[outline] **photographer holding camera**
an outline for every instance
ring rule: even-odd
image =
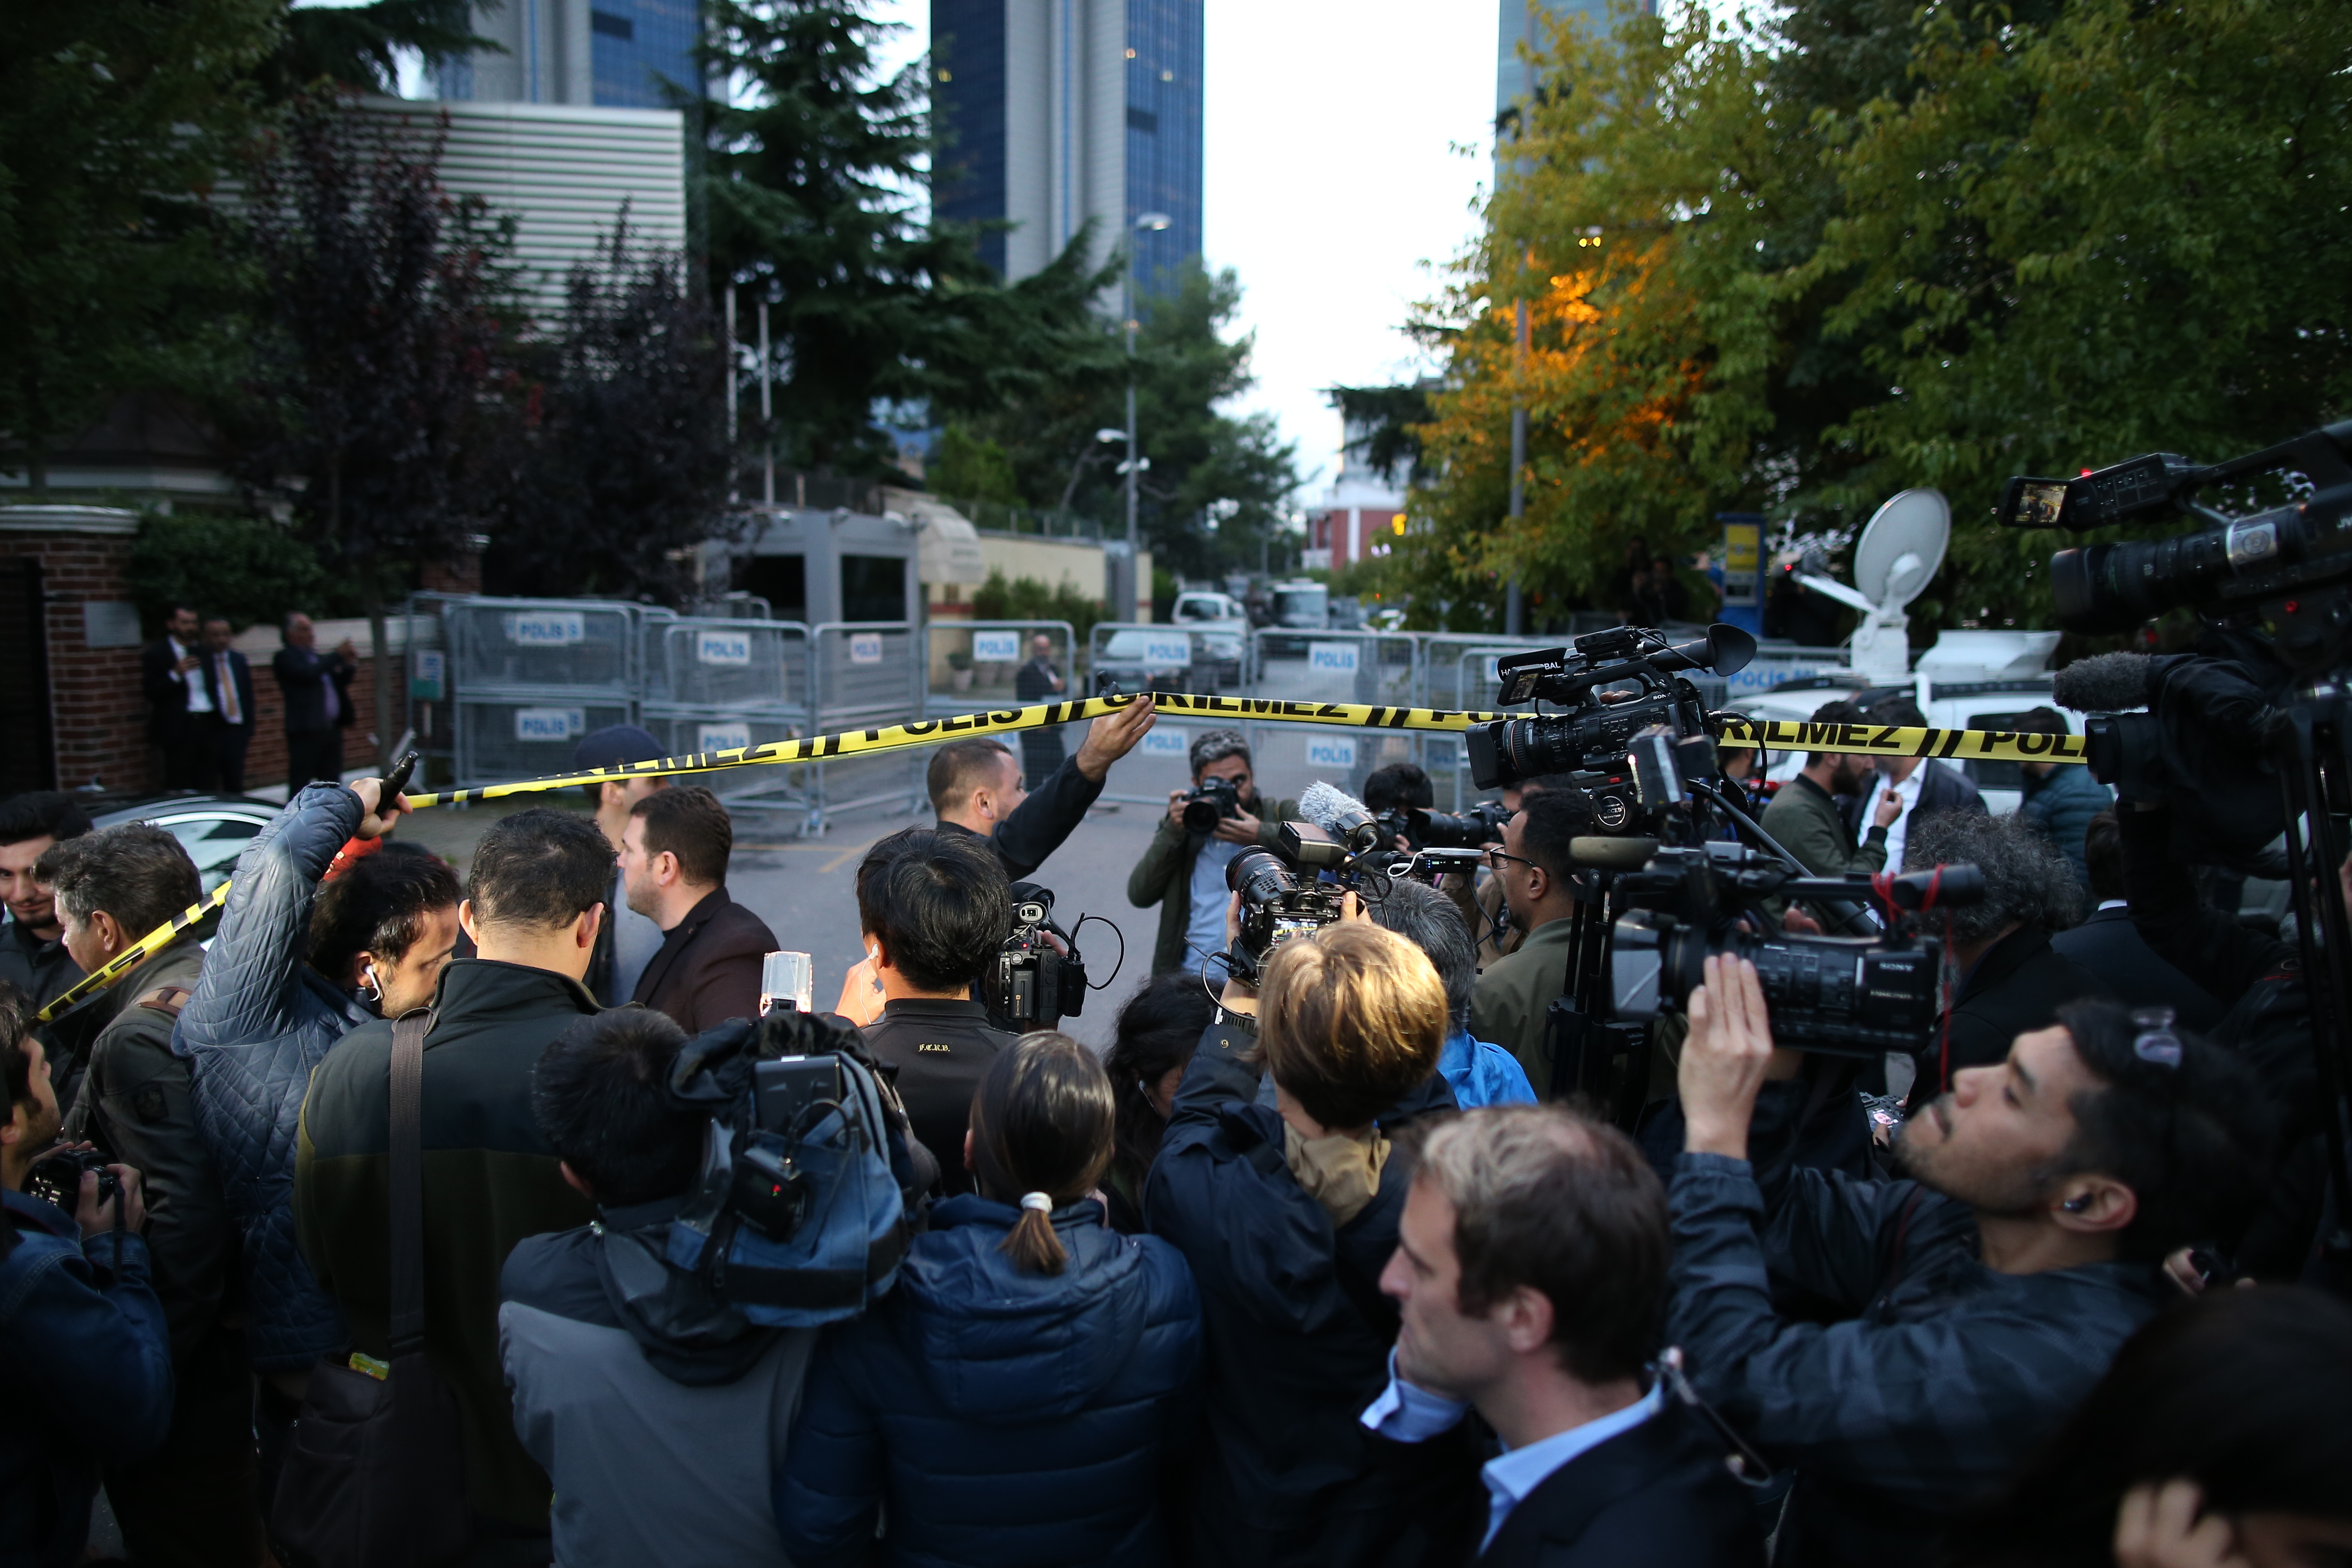
[[[858,866],[856,886],[861,930],[886,1001],[881,1016],[863,1030],[865,1043],[879,1061],[898,1068],[897,1088],[916,1137],[937,1161],[949,1195],[972,1191],[972,1178],[961,1156],[973,1094],[994,1058],[1013,1043],[1013,1037],[989,1026],[984,1005],[973,997],[975,984],[1002,947],[1013,918],[1009,887],[999,860],[974,835],[908,827],[876,843]]]
[[[1448,1025],[1444,990],[1430,962],[1404,938],[1353,917],[1275,947],[1259,990],[1228,980],[1218,1014],[1186,1068],[1147,1188],[1147,1221],[1187,1257],[1200,1290],[1207,1355],[1207,1435],[1193,1479],[1190,1514],[1194,1562],[1205,1568],[1355,1568],[1363,1564],[1459,1564],[1477,1537],[1476,1454],[1465,1433],[1412,1445],[1367,1433],[1357,1417],[1385,1384],[1399,1318],[1377,1283],[1395,1244],[1413,1161],[1393,1140],[1417,1119],[1454,1107],[1437,1067]],[[1259,1102],[1260,1073],[1272,1077],[1276,1104]],[[1238,941],[1239,898],[1233,900],[1227,941]]]
[[[1688,1131],[1669,1192],[1675,1247],[1667,1340],[1685,1348],[1699,1392],[1771,1460],[1798,1470],[1778,1548],[1804,1563],[1873,1563],[1896,1549],[1925,1557],[1949,1520],[2004,1479],[2094,1384],[2123,1342],[2176,1293],[2160,1260],[2187,1244],[2231,1240],[2252,1211],[2267,1173],[2272,1117],[2249,1070],[2230,1055],[2171,1029],[2168,1021],[2093,1000],[2066,1005],[2056,1026],[2019,1036],[2002,1063],[1956,1071],[1952,1089],[1908,1119],[1894,1142],[1905,1180],[1881,1184],[1792,1165],[1777,1157],[1794,1120],[1794,1053],[1776,1050],[1761,984],[1748,961],[1712,954],[1690,1003],[1678,1079]],[[1813,1297],[1821,1311],[1799,1321],[1780,1315],[1774,1301],[1791,1287]]]
[[[0,1406],[9,1416],[0,1424],[0,1560],[37,1568],[68,1568],[83,1559],[100,1464],[142,1462],[164,1442],[174,1394],[169,1329],[150,1279],[141,1173],[124,1165],[110,1168],[119,1192],[101,1200],[99,1171],[81,1172],[72,1214],[25,1191],[33,1168],[58,1142],[62,1120],[46,1052],[31,1030],[37,1008],[25,992],[0,981],[0,1082],[5,1082],[9,1120],[0,1125]]]
[[[1160,905],[1161,916],[1153,957],[1153,973],[1199,973],[1224,943],[1228,864],[1244,847],[1276,847],[1280,823],[1303,820],[1296,799],[1276,799],[1268,809],[1255,790],[1250,746],[1240,731],[1223,729],[1202,731],[1192,740],[1187,757],[1194,782],[1192,790],[1171,790],[1167,815],[1129,878],[1127,890],[1131,905],[1139,909]]]
[[[640,1286],[646,1247],[657,1255],[699,1173],[709,1115],[678,1107],[666,1091],[687,1035],[667,1015],[634,1005],[580,1019],[550,1043],[532,1069],[532,1112],[568,1185],[595,1205],[596,1223],[520,1241],[499,1272],[499,1348],[521,1444],[547,1472],[555,1494],[551,1517],[554,1559],[571,1568],[630,1568],[661,1563],[782,1566],[786,1560],[770,1496],[818,1331],[759,1327],[713,1294],[705,1275],[660,1269],[656,1290]]]

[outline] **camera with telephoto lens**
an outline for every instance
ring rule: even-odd
[[[1654,628],[1625,626],[1578,637],[1572,656],[1568,647],[1537,650],[1499,658],[1496,667],[1505,707],[1536,700],[1576,705],[1573,712],[1486,721],[1465,731],[1465,747],[1475,787],[1498,788],[1535,775],[1590,771],[1622,758],[1632,736],[1662,724],[1694,736],[1703,732],[1707,710],[1685,672],[1737,673],[1755,657],[1756,639],[1741,628],[1717,623],[1701,639],[1672,646]],[[1604,689],[1621,700],[1603,700]]]
[[[1683,1008],[1689,993],[1704,982],[1704,960],[1712,953],[1747,958],[1758,967],[1776,1046],[1867,1058],[1918,1047],[1941,1009],[1940,949],[1905,932],[1906,916],[1928,909],[1978,902],[1984,897],[1984,878],[1974,866],[1955,865],[1889,878],[1797,876],[1784,863],[1737,844],[1712,842],[1693,847],[1659,848],[1642,869],[1619,874],[1615,889],[1627,911],[1616,921],[1610,950],[1610,975],[1616,1018],[1635,1022]],[[1773,899],[1823,899],[1878,903],[1887,930],[1876,938],[1790,934],[1761,914],[1762,905]]]
[[[1402,837],[1413,851],[1430,848],[1474,848],[1500,839],[1502,828],[1512,814],[1497,801],[1478,801],[1458,815],[1418,807],[1398,807],[1379,816],[1384,844],[1395,837]]]
[[[1187,832],[1206,837],[1214,833],[1220,821],[1236,817],[1242,813],[1239,784],[1228,778],[1212,776],[1203,779],[1182,797],[1181,822]]]
[[[98,1176],[97,1201],[101,1206],[117,1196],[121,1184],[103,1153],[94,1150],[62,1150],[40,1159],[29,1168],[26,1189],[31,1195],[44,1199],[71,1215],[79,1208],[83,1173],[95,1171]]]
[[[1075,942],[1050,920],[1053,891],[1026,882],[1013,885],[1013,929],[1004,940],[992,963],[982,972],[979,990],[991,1026],[1017,1035],[1055,1028],[1064,1016],[1080,1016],[1087,986],[1087,973]],[[1068,952],[1056,950],[1048,937],[1061,938]]]
[[[1227,885],[1241,896],[1239,931],[1231,955],[1234,975],[1251,984],[1258,983],[1272,954],[1284,943],[1313,934],[1340,919],[1346,889],[1338,884],[1322,882],[1315,874],[1323,868],[1338,868],[1350,858],[1347,845],[1305,839],[1295,824],[1285,822],[1279,830],[1280,848],[1246,847],[1227,865]]]

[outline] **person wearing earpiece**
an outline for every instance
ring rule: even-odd
[[[1669,1190],[1674,1245],[1666,1341],[1684,1348],[1696,1390],[1777,1467],[1796,1471],[1775,1556],[1812,1565],[1932,1562],[1951,1522],[2006,1480],[2089,1391],[2129,1336],[2179,1293],[2161,1268],[2167,1254],[2193,1244],[2228,1249],[2250,1219],[2270,1172],[2273,1113],[2243,1061],[2175,1027],[2168,1015],[2086,998],[2061,1005],[2054,1025],[2017,1035],[2003,1061],[1956,1070],[1950,1089],[1905,1122],[1893,1146],[1904,1180],[1878,1183],[1798,1165],[1781,1157],[1800,1116],[1784,1087],[1797,1075],[1798,1053],[1777,1049],[1761,984],[1751,963],[1717,954],[1688,1003],[1690,1030],[1677,1067],[1687,1130]],[[1775,1303],[1794,1294],[1810,1304],[1804,1318],[1782,1317]]]

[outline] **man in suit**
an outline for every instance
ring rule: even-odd
[[[629,906],[619,859],[631,811],[639,801],[670,786],[667,777],[640,775],[582,785],[582,790],[615,857],[605,921],[584,983],[604,1006],[617,1006],[629,1002],[643,971],[664,940],[661,928]],[[665,753],[660,743],[650,732],[636,725],[619,724],[593,731],[576,743],[573,761],[579,770],[608,768],[660,759]]]
[[[2121,831],[2116,812],[2110,808],[2090,818],[2084,843],[2090,893],[2097,908],[2082,924],[2051,937],[2051,949],[2096,976],[2122,1001],[2133,1008],[2171,1006],[2179,1024],[2201,1035],[2210,1034],[2227,1011],[2220,999],[2157,952],[2139,933],[2125,895]]]
[[[206,721],[200,726],[208,755],[209,770],[217,788],[230,794],[243,794],[246,758],[253,731],[255,702],[251,671],[246,656],[230,647],[232,632],[229,621],[216,617],[204,622],[202,660],[204,692],[211,709]]]
[[[210,714],[210,700],[197,672],[202,662],[197,651],[199,616],[194,607],[173,606],[166,619],[166,636],[141,651],[142,690],[150,709],[148,739],[156,754],[158,777],[166,790],[191,790],[207,787],[209,769],[202,737],[194,733],[196,718]]]
[[[343,731],[354,722],[348,689],[357,672],[355,648],[348,637],[331,653],[321,655],[316,647],[316,629],[310,616],[299,612],[289,615],[284,630],[285,646],[272,658],[273,673],[283,694],[289,801],[311,781],[341,782]]]
[[[730,897],[724,883],[733,838],[729,813],[712,792],[699,785],[653,793],[635,805],[624,832],[621,860],[627,904],[662,928],[663,940],[638,979],[632,1000],[672,1016],[691,1036],[730,1018],[757,1017],[762,960],[778,942],[762,920]]]
[[[1454,1426],[1474,1405],[1502,1440],[1504,1452],[1482,1469],[1489,1504],[1480,1568],[1640,1563],[1684,1568],[1759,1568],[1764,1560],[1753,1502],[1725,1466],[1726,1444],[1649,1373],[1665,1300],[1670,1249],[1666,1195],[1633,1141],[1610,1126],[1558,1105],[1484,1107],[1443,1124],[1426,1140],[1380,1289],[1399,1303],[1401,1324],[1387,1389],[1362,1415],[1365,1426],[1398,1441],[1423,1442]]]
[[[1052,701],[1066,694],[1066,679],[1054,662],[1055,643],[1050,636],[1041,632],[1032,638],[1032,658],[1020,668],[1015,679],[1015,699],[1024,705]],[[1051,725],[1023,731],[1022,742],[1025,779],[1030,788],[1040,788],[1065,760],[1066,753],[1061,725]]]
[[[1901,807],[1887,831],[1885,867],[1898,869],[1904,867],[1909,833],[1916,824],[1950,810],[1984,814],[1987,808],[1979,792],[1966,774],[1947,763],[1915,757],[1879,759],[1877,769],[1884,794],[1864,788],[1845,811],[1849,826],[1857,829],[1866,805],[1875,813],[1891,795]],[[1881,700],[1867,708],[1864,717],[1872,724],[1917,728],[1927,724],[1923,711],[1913,699],[1899,695]]]

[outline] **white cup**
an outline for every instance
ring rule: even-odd
[[[789,1001],[802,1013],[813,1012],[814,975],[812,955],[803,952],[777,951],[767,953],[762,962],[761,1010],[763,1015],[778,1004]]]

